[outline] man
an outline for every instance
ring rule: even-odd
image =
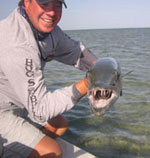
[[[3,148],[1,156],[2,158],[9,157],[24,157],[35,158],[39,157],[46,158],[46,157],[53,158],[62,158],[62,152],[60,148],[54,138],[63,134],[66,130],[67,126],[67,121],[60,115],[64,112],[69,110],[87,93],[88,83],[86,78],[83,78],[82,80],[71,86],[56,90],[53,92],[48,91],[44,83],[43,70],[47,61],[54,60],[70,65],[73,65],[81,70],[86,71],[90,68],[96,59],[97,58],[79,42],[73,40],[64,33],[57,25],[61,18],[62,12],[62,5],[66,6],[64,0],[23,0],[19,2],[19,6],[7,18],[0,22],[0,103],[0,130],[1,140],[3,143]]]

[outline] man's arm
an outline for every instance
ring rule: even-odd
[[[97,57],[80,42],[75,40],[74,40],[67,35],[58,27],[57,26],[53,33],[52,34],[54,38],[54,41],[56,41],[55,56],[55,58],[54,59],[65,64],[72,65],[79,69],[83,71],[88,71],[93,64],[97,59]]]
[[[26,108],[29,114],[29,116],[33,121],[38,123],[42,125],[46,124],[48,120],[62,113],[71,109],[78,101],[81,97],[82,96],[77,90],[74,85],[60,89],[58,89],[53,92],[48,91],[45,85],[43,74],[42,69],[41,71],[40,59],[39,57],[33,48],[26,47],[24,48],[16,48],[9,50],[4,50],[7,52],[0,59],[0,65],[1,69],[5,75],[8,80],[14,94],[19,100],[18,102]]]

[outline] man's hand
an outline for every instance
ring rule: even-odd
[[[78,91],[83,95],[87,95],[86,94],[88,90],[88,82],[87,78],[83,78],[83,79],[76,83],[75,86]]]
[[[86,94],[88,90],[88,81],[86,77],[84,77],[84,78],[75,84],[76,89],[83,95],[87,95]],[[91,63],[92,67],[96,62],[96,60],[95,60]]]

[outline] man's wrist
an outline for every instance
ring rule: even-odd
[[[75,85],[76,89],[80,92],[81,95],[86,95],[86,94],[88,90],[88,82],[87,78],[83,78],[83,79],[76,83]]]

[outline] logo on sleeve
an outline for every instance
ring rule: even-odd
[[[34,114],[34,109],[37,103],[37,98],[35,94],[35,88],[34,87],[35,83],[34,78],[33,63],[32,59],[26,59],[25,69],[26,71],[26,75],[28,78],[28,87],[29,97],[32,104],[32,111]]]

